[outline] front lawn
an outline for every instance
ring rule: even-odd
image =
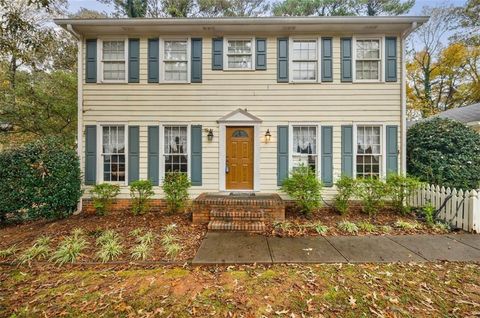
[[[78,317],[207,317],[396,317],[477,317],[480,313],[480,264],[438,263],[437,264],[327,265],[306,266],[280,265],[275,266],[186,267],[135,268],[103,266],[85,268],[77,265],[59,268],[51,265],[47,267],[17,268],[8,266],[0,267],[0,317],[51,317],[55,316]]]

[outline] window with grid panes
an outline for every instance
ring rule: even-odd
[[[357,145],[356,168],[356,173],[357,177],[373,176],[377,177],[380,176],[381,170],[381,132],[381,126],[357,126]]]
[[[186,126],[165,126],[164,129],[164,157],[165,172],[188,172],[188,160],[187,141],[188,143],[187,134],[188,130]]]
[[[293,43],[292,70],[292,81],[315,81],[317,78],[318,54],[317,53],[317,40],[294,40]]]
[[[294,126],[292,129],[293,134],[292,137],[292,163],[293,169],[300,166],[306,166],[310,167],[312,171],[317,171],[318,158],[317,151],[317,126]]]
[[[109,81],[118,81],[125,80],[126,76],[125,67],[125,40],[119,40],[117,41],[103,41],[102,48],[103,75],[103,79]]]
[[[356,60],[355,64],[356,70],[356,80],[380,80],[380,65],[381,61],[380,40],[376,39],[370,39],[366,40],[356,40]]]
[[[126,169],[125,156],[125,126],[102,126],[102,138],[103,140],[102,145],[103,167],[103,179],[107,182],[121,182],[125,181],[125,173]]]
[[[168,40],[164,42],[164,55],[163,59],[164,67],[164,80],[167,81],[188,82],[188,40]]]
[[[246,40],[228,40],[227,45],[227,64],[229,69],[252,69],[252,42],[251,38]]]

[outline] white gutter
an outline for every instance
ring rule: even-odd
[[[402,33],[401,42],[401,99],[401,168],[400,170],[403,175],[407,175],[407,166],[406,162],[407,148],[407,130],[406,111],[407,113],[406,104],[406,60],[405,62],[406,56],[405,52],[406,48],[405,42],[409,34],[411,34],[418,26],[417,22],[413,22],[410,28]]]
[[[72,26],[69,23],[66,28],[77,40],[78,53],[77,54],[77,153],[79,158],[81,174],[84,175],[84,159],[82,155],[83,145],[83,64],[83,39],[81,35],[74,31]],[[81,212],[83,207],[83,202],[82,197],[77,206],[77,210],[75,213],[77,214]]]

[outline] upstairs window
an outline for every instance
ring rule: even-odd
[[[318,58],[317,47],[317,40],[293,40],[292,47],[292,61],[291,65],[292,69],[292,81],[316,81],[317,79]]]
[[[164,81],[175,82],[188,82],[188,40],[165,40],[163,47],[164,47],[163,58],[164,68],[163,66],[164,74]]]
[[[303,165],[304,166],[308,166],[313,171],[317,171],[318,158],[317,151],[317,126],[293,126],[292,131],[292,165],[293,169]]]
[[[380,72],[381,58],[380,39],[363,39],[361,40],[356,40],[356,60],[355,64],[356,72],[356,80],[376,81],[380,81]]]
[[[103,180],[107,182],[124,182],[125,180],[125,139],[125,126],[102,126],[102,136],[103,140],[102,145],[103,169]]]
[[[125,81],[126,77],[126,63],[125,40],[117,40],[115,41],[103,41],[102,48],[103,77],[103,80],[108,81]]]
[[[356,177],[379,177],[381,170],[381,131],[381,126],[359,126],[357,129],[357,145],[356,168]]]
[[[226,58],[227,62],[228,69],[239,69],[237,70],[253,69],[253,39],[243,39],[241,40],[227,40]]]
[[[164,170],[166,173],[171,172],[181,172],[188,173],[188,126],[165,126],[164,129],[164,162],[165,168]]]

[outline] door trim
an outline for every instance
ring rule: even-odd
[[[245,122],[223,123],[219,123],[219,191],[232,191],[239,192],[243,191],[248,192],[256,192],[260,191],[260,123]],[[253,145],[254,149],[253,154],[254,158],[253,159],[253,190],[236,190],[226,189],[225,166],[226,168],[226,127],[254,127]]]

